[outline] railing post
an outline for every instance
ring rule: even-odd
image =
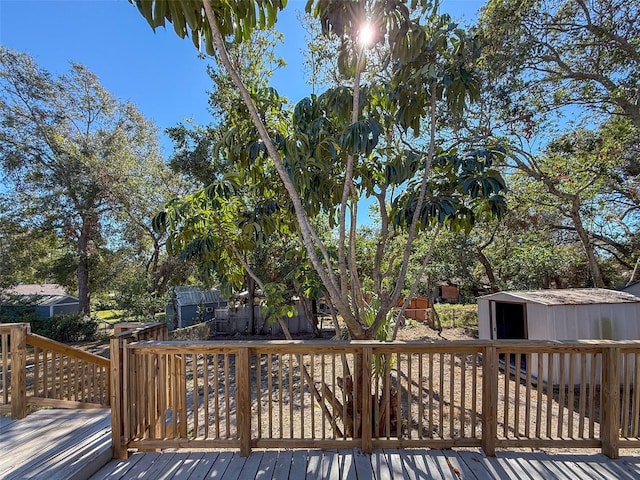
[[[246,457],[250,455],[251,449],[251,395],[250,372],[250,355],[249,348],[244,346],[239,348],[238,353],[238,357],[236,360],[236,390],[237,414],[238,434],[240,442],[240,455]]]
[[[608,457],[616,460],[619,456],[620,418],[620,364],[621,352],[619,347],[613,346],[605,347],[603,354],[602,377],[601,381],[602,395],[600,430],[600,435],[602,443],[602,453]]]
[[[362,451],[366,454],[371,454],[372,450],[372,398],[371,389],[372,367],[372,346],[364,346],[362,354],[362,392],[361,396],[362,408],[361,433],[362,439]]]
[[[11,350],[11,416],[15,419],[21,419],[25,417],[27,413],[26,388],[26,335],[29,328],[29,324],[18,324],[11,328],[10,336]]]
[[[495,345],[488,345],[483,348],[482,401],[482,447],[486,456],[495,456],[497,429],[498,377],[498,361],[496,349]]]
[[[112,452],[113,458],[120,459],[125,459],[128,457],[125,445],[126,439],[123,438],[123,420],[124,422],[122,395],[123,381],[122,354],[120,338],[112,337],[110,340],[110,361],[111,417],[112,439]]]

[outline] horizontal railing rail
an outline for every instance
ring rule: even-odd
[[[617,457],[619,447],[640,447],[640,391],[634,387],[640,367],[640,342],[467,341],[439,342],[336,342],[332,341],[190,342],[142,341],[117,345],[112,338],[112,348],[118,348],[121,357],[118,374],[122,379],[118,415],[120,425],[118,455],[126,455],[127,448],[148,449],[177,448],[238,448],[246,456],[252,448],[362,448],[366,453],[374,448],[481,446],[489,456],[498,448],[531,447],[599,447],[610,457]]]

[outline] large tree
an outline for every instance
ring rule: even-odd
[[[230,130],[223,145],[226,156],[249,171],[257,165],[271,165],[284,195],[277,198],[281,212],[292,212],[299,239],[330,300],[344,320],[353,338],[373,338],[402,294],[413,243],[419,231],[438,222],[472,223],[476,216],[500,212],[504,206],[500,193],[505,186],[492,165],[496,151],[489,149],[450,149],[440,146],[437,121],[440,115],[459,113],[479,95],[472,65],[475,43],[447,17],[427,8],[413,12],[403,2],[309,2],[306,9],[319,19],[324,34],[339,38],[338,65],[345,84],[299,102],[290,120],[273,127],[266,122],[265,99],[276,100],[277,94],[248,90],[228,54],[227,43],[250,38],[252,30],[273,24],[284,3],[246,1],[230,4],[203,2],[135,2],[154,29],[170,20],[179,36],[186,36],[188,26],[195,44],[203,40],[205,49],[224,67],[238,90],[252,124]],[[358,201],[366,195],[376,198],[381,216],[379,239],[374,256],[373,290],[377,303],[366,303],[358,268],[356,237]],[[367,84],[363,79],[369,48],[381,51],[390,67],[383,81]],[[315,227],[313,216],[324,212],[338,233],[335,258]],[[406,231],[406,242],[399,258],[386,256],[394,225]],[[184,217],[178,208],[163,218],[195,223],[199,217]],[[222,188],[221,182],[204,192],[218,206],[217,192]],[[397,273],[393,282],[385,281],[393,270]],[[367,20],[375,34],[368,38]]]
[[[480,30],[486,45],[485,54],[496,97],[502,98],[513,116],[528,119],[529,115],[569,106],[573,106],[572,115],[587,110],[591,113],[623,115],[640,129],[640,35],[640,6],[637,1],[619,0],[490,0],[482,11],[479,22]]]
[[[5,175],[5,187],[12,200],[12,208],[22,216],[21,222],[26,227],[54,232],[60,240],[72,248],[81,312],[90,313],[90,272],[93,259],[101,247],[116,242],[112,235],[118,232],[117,224],[124,212],[137,212],[131,206],[139,191],[140,182],[162,167],[155,126],[141,115],[132,104],[119,102],[104,89],[96,76],[81,65],[72,63],[68,73],[56,77],[38,65],[29,55],[2,48],[0,52],[0,165]]]

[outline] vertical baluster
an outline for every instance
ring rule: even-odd
[[[454,353],[449,353],[449,412],[449,433],[448,438],[455,438],[455,410],[456,404],[455,393],[456,389],[455,378],[456,356]]]
[[[283,398],[284,391],[283,380],[283,354],[278,352],[278,394],[279,416],[279,439],[285,438],[284,437],[283,412],[284,411]]]
[[[557,434],[557,438],[564,438],[564,434],[563,430],[564,424],[564,414],[567,407],[566,402],[566,370],[565,366],[566,362],[566,354],[563,352],[558,354],[559,360],[559,390],[558,413]]]
[[[214,391],[214,408],[215,428],[215,432],[216,438],[220,438],[220,405],[219,390],[220,386],[219,381],[219,354],[213,354],[214,363],[213,361],[214,369],[214,379],[213,383]]]
[[[429,365],[429,374],[428,378],[429,390],[429,438],[433,438],[434,428],[434,364],[434,355],[431,351],[428,355]]]
[[[567,414],[568,415],[567,428],[568,438],[575,438],[574,431],[574,418],[575,388],[575,355],[570,352],[569,355],[569,373],[568,392],[567,403],[568,407]]]
[[[289,412],[289,438],[294,438],[293,430],[294,428],[294,402],[293,395],[294,397],[293,374],[293,356],[290,352],[288,355],[288,390]]]
[[[273,354],[269,352],[266,356],[267,365],[266,363],[267,381],[268,397],[267,401],[268,413],[268,438],[274,438],[273,429],[273,377],[275,373],[273,369]]]
[[[422,352],[418,354],[418,417],[418,432],[417,436],[419,440],[424,438],[423,431],[424,433],[424,395],[423,372],[423,354]]]
[[[578,436],[580,439],[584,439],[584,432],[586,412],[586,394],[587,382],[587,354],[583,351],[580,355],[580,377],[579,410],[579,417]],[[589,387],[591,390],[592,386]]]
[[[230,401],[231,394],[230,389],[230,371],[229,360],[230,354],[225,352],[224,357],[224,377],[225,393],[224,395],[225,399],[226,437],[224,438],[232,438],[231,433],[231,429],[230,418],[231,414]],[[236,392],[237,390],[237,384],[235,384]],[[236,359],[237,362],[237,356]]]
[[[40,386],[41,382],[40,373],[40,361],[41,363],[40,355],[41,351],[39,347],[34,347],[34,397],[40,397]],[[6,337],[3,333],[2,337],[3,345],[2,343],[3,359],[3,403],[6,404],[8,403],[7,397],[8,391],[6,383],[6,370],[7,372],[6,359],[7,348],[6,341]]]
[[[537,374],[536,397],[536,417],[535,438],[540,440],[541,436],[542,422],[543,399],[543,386],[545,377],[544,372],[544,354],[540,352],[537,356]]]
[[[507,351],[504,355],[504,391],[503,414],[503,437],[508,438],[509,421],[509,417],[510,403],[509,399],[512,398],[510,392],[510,367],[511,353]]]
[[[210,393],[209,370],[210,360],[210,356],[206,352],[203,356],[203,404],[204,412],[203,410],[204,420],[204,438],[209,440],[210,436],[210,425],[211,421],[209,413]]]
[[[630,425],[631,425],[630,412],[629,410],[631,405],[631,387],[633,375],[631,368],[633,365],[631,358],[631,353],[627,354],[621,354],[621,358],[623,363],[621,366],[621,370],[623,377],[623,384],[622,407],[620,410],[620,427],[623,437],[629,436],[631,430]]]
[[[438,401],[439,409],[439,436],[441,439],[444,438],[444,403],[445,395],[444,368],[445,360],[444,362],[445,354],[440,352],[439,357],[439,403]]]
[[[548,357],[547,384],[547,393],[546,430],[546,434],[547,438],[552,438],[552,428],[553,408],[554,384],[554,354],[549,352]]]
[[[521,353],[515,353],[514,386],[515,390],[514,401],[514,423],[513,427],[514,433],[516,438],[519,438],[521,434],[520,429],[520,404],[521,362],[522,360]]]
[[[478,404],[477,400],[478,396],[481,392],[478,387],[478,366],[479,352],[475,351],[473,355],[472,364],[472,385],[471,387],[473,392],[471,410],[471,437],[475,439],[477,435],[477,410]]]
[[[599,390],[596,384],[598,365],[598,358],[601,354],[594,353],[590,355],[590,372],[589,395],[589,438],[595,438],[595,405],[597,394]],[[600,379],[602,379],[602,375],[600,373]]]
[[[263,356],[264,355],[257,351],[255,355],[256,359],[255,369],[256,385],[257,415],[257,437],[258,439],[262,438],[262,433],[263,429],[262,424],[262,396],[262,366]],[[269,375],[268,370],[266,370],[266,364],[265,366],[265,374]],[[266,357],[265,360],[266,363]]]
[[[635,361],[635,367],[632,380],[634,383],[633,392],[633,396],[632,419],[633,417],[632,429],[629,436],[632,437],[639,437],[640,435],[639,425],[640,421],[640,389],[639,384],[640,380],[638,377],[640,373],[640,352],[634,352],[633,356]]]
[[[310,356],[310,376],[311,378],[309,386],[310,394],[310,415],[311,427],[310,425],[311,433],[311,439],[315,439],[316,437],[315,431],[316,427],[315,418],[316,414],[315,409],[315,400],[314,396],[312,392],[315,387],[315,353],[311,351]]]

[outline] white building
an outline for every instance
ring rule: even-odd
[[[621,340],[640,339],[640,298],[625,292],[596,288],[525,291],[507,291],[478,297],[479,335],[480,339],[535,339],[558,340],[598,339]]]
[[[562,289],[556,290],[521,291],[506,291],[488,295],[478,298],[479,337],[488,340],[510,339],[551,340],[635,340],[640,339],[640,298],[625,292],[603,289]],[[562,362],[557,353],[551,374],[549,371],[549,355],[543,356],[543,373],[538,371],[538,354],[532,354],[529,362],[532,375],[537,378],[541,376],[544,382],[548,382],[551,376],[553,384],[558,384],[563,370],[559,364],[564,363],[564,382],[569,383],[569,364],[571,357],[564,354]],[[585,355],[585,368],[583,377],[580,359],[573,358],[576,363],[573,380],[576,385],[591,377],[592,363],[595,363],[595,382],[600,383],[601,355],[593,356]],[[515,368],[515,359],[511,358],[511,369]],[[527,360],[523,354],[521,361],[523,367]]]

